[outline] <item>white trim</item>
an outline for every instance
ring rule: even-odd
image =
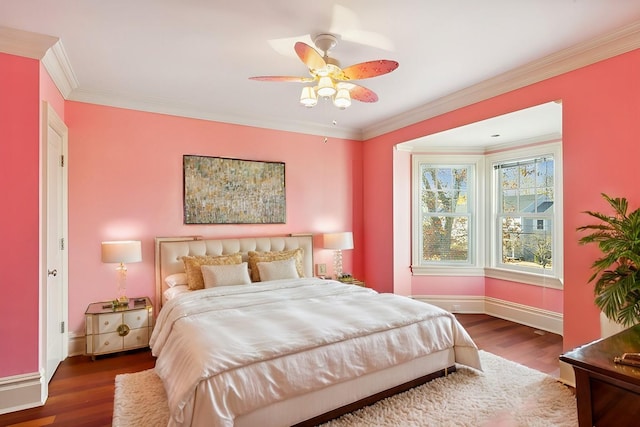
[[[485,273],[485,269],[481,267],[455,266],[422,266],[412,265],[411,268],[413,276],[449,276],[472,277],[484,277]]]
[[[563,241],[564,237],[563,230],[563,176],[562,141],[550,143],[518,148],[497,152],[486,156],[485,188],[490,196],[491,204],[487,206],[487,212],[485,226],[485,253],[489,255],[486,264],[486,276],[501,279],[554,288],[563,289]],[[496,242],[498,225],[495,220],[497,203],[499,199],[493,170],[494,164],[524,158],[540,157],[552,154],[554,161],[554,199],[553,228],[553,257],[554,263],[552,271],[539,273],[528,273],[524,271],[510,270],[498,264],[499,254],[498,242]]]
[[[72,332],[69,333],[68,350],[68,356],[70,357],[74,356],[85,355],[86,337],[84,334],[80,334]]]
[[[481,314],[485,314],[485,297],[483,296],[442,295],[414,295],[410,298],[423,302],[429,303],[452,313]]]
[[[500,318],[542,330],[554,333],[559,335],[563,335],[563,314],[498,299],[490,297],[485,297],[485,313]]]
[[[488,268],[490,267],[484,269],[484,276],[486,277],[538,286],[557,289],[563,289],[563,281],[559,278],[524,272],[495,268]]]
[[[485,296],[443,295],[415,295],[411,298],[421,301],[426,302],[453,313],[485,314],[556,334],[563,336],[563,314],[551,311]]]
[[[0,26],[0,52],[40,60],[44,57],[46,53],[60,38],[51,36]]]
[[[420,165],[425,164],[443,166],[469,166],[471,174],[468,178],[468,212],[471,218],[469,226],[469,261],[457,263],[436,262],[428,263],[422,261],[422,238],[419,239],[412,237],[412,274],[417,275],[422,275],[437,271],[448,271],[455,269],[466,271],[466,275],[471,275],[470,272],[484,265],[485,261],[481,247],[482,238],[480,232],[484,222],[484,193],[482,184],[485,180],[485,155],[455,154],[441,155],[413,154],[412,159],[412,176],[411,180],[412,190],[412,236],[422,236],[422,214],[420,201],[421,193],[421,186]]]
[[[44,372],[34,372],[32,373],[22,374],[8,377],[0,378],[0,414],[4,414],[40,406],[44,405],[45,399],[42,398],[41,391],[44,381]]]
[[[78,88],[79,84],[75,74],[72,68],[61,41],[59,39],[46,53],[42,59],[42,63],[58,89],[64,98],[68,99],[72,92]]]

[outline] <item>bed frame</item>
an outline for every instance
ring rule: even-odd
[[[454,350],[448,349],[380,371],[366,375],[310,393],[272,404],[236,418],[234,425],[240,427],[258,426],[273,427],[285,425],[304,426],[313,426],[330,420],[368,405],[385,398],[425,383],[435,378],[444,376],[456,370]],[[249,251],[278,251],[302,248],[304,252],[304,269],[306,277],[313,277],[313,235],[303,235],[226,239],[204,239],[198,236],[174,237],[156,237],[156,305],[160,311],[163,300],[163,292],[167,289],[163,279],[168,275],[184,271],[181,257],[188,255],[222,255],[241,252],[245,260]]]

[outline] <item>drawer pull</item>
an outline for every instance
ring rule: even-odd
[[[107,346],[111,345],[110,344],[109,341],[105,341],[104,345]]]
[[[104,324],[105,326],[109,325],[109,321],[105,321]]]
[[[123,337],[128,335],[130,331],[130,327],[129,326],[125,324],[121,324],[117,329],[118,335]]]

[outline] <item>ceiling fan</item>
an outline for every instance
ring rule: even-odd
[[[249,77],[253,80],[265,81],[310,83],[303,88],[299,103],[307,107],[312,107],[316,105],[319,97],[331,99],[336,107],[344,109],[351,105],[351,100],[356,100],[362,102],[378,102],[378,96],[371,90],[350,81],[374,77],[389,73],[398,67],[398,62],[390,60],[377,60],[360,63],[341,69],[338,62],[328,56],[330,50],[336,46],[338,39],[334,34],[319,34],[314,39],[314,45],[325,54],[322,56],[317,50],[302,42],[295,43],[294,50],[303,63],[309,68],[310,77],[282,76],[263,76]]]

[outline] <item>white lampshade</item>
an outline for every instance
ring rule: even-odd
[[[102,242],[102,254],[101,258],[103,263],[130,263],[142,261],[141,246],[141,241],[108,241],[106,242]]]
[[[324,97],[329,97],[333,96],[336,92],[332,79],[328,76],[324,76],[319,78],[318,84],[317,95]]]
[[[317,103],[317,97],[313,87],[311,87],[307,86],[302,89],[302,92],[300,98],[300,103],[306,107],[312,107],[316,105]]]
[[[335,106],[341,109],[345,109],[351,105],[351,99],[350,94],[348,90],[344,88],[337,90],[337,93],[334,98],[333,102]]]
[[[342,232],[338,233],[329,233],[323,235],[323,247],[326,249],[344,250],[349,249],[353,249],[353,237],[352,232]]]

